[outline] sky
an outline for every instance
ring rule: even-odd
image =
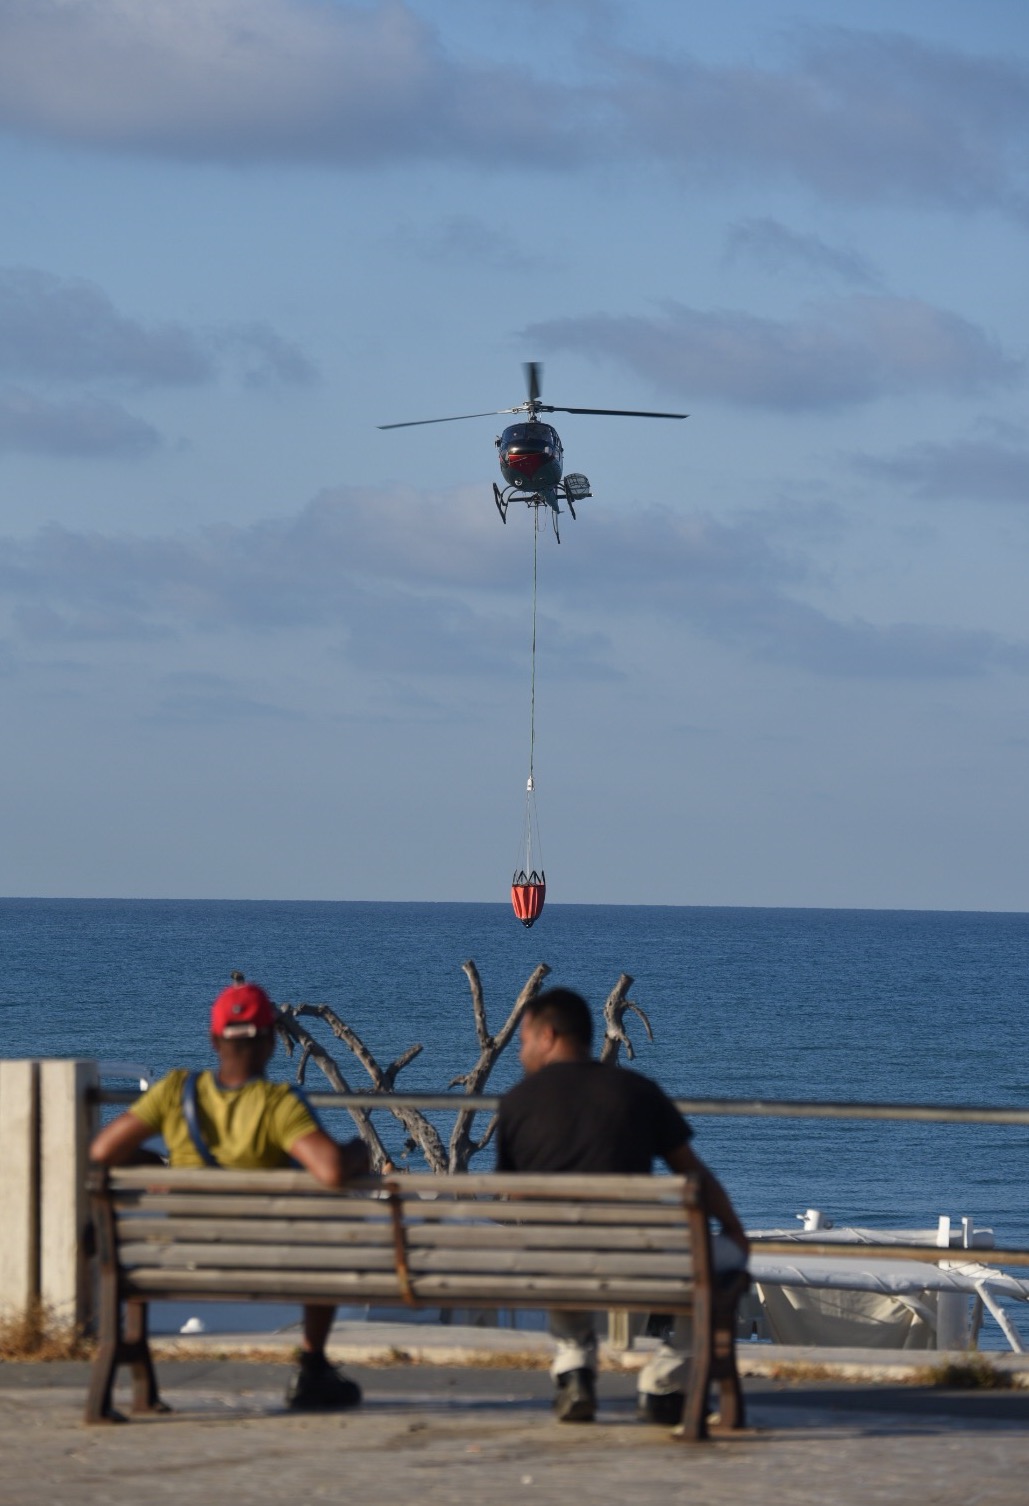
[[[0,891],[3,895],[504,901],[519,851],[528,760],[534,514],[514,505],[502,527],[492,498],[500,417],[383,432],[378,425],[509,408],[525,400],[523,362],[543,362],[543,399],[559,406],[686,410],[685,422],[554,414],[569,469],[588,475],[594,496],[539,541],[534,778],[549,902],[1029,910],[1029,608],[1029,11],[1022,0],[693,4],[693,0],[361,0],[0,0],[0,770]]]

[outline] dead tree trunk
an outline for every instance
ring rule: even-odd
[[[634,980],[631,976],[623,973],[606,1001],[604,1008],[605,1035],[600,1057],[601,1062],[616,1064],[620,1047],[624,1046],[628,1060],[632,1061],[636,1055],[624,1025],[624,1015],[629,1010],[641,1020],[649,1041],[653,1042],[653,1033],[648,1016],[638,1005],[628,999],[626,995]]]
[[[292,1029],[303,1042],[303,1053],[298,1064],[297,1079],[302,1083],[308,1057],[312,1057],[325,1072],[336,1091],[345,1092],[353,1091],[345,1082],[334,1060],[299,1023],[300,1016],[315,1016],[328,1025],[334,1035],[348,1047],[366,1069],[377,1091],[387,1095],[394,1090],[397,1073],[423,1050],[421,1043],[411,1046],[384,1070],[355,1031],[342,1020],[328,1004],[300,1004],[280,1006],[280,1012],[290,1020]],[[448,1158],[441,1136],[429,1120],[418,1110],[392,1106],[390,1111],[404,1127],[409,1137],[421,1150],[432,1172],[445,1172],[448,1168]],[[374,1169],[379,1170],[391,1159],[366,1110],[348,1109],[361,1136],[369,1147]]]
[[[280,1005],[277,1029],[288,1054],[292,1056],[296,1047],[301,1048],[295,1076],[299,1085],[304,1086],[308,1061],[314,1060],[326,1077],[334,1091],[343,1094],[353,1091],[333,1057],[299,1022],[296,1011],[305,1006]],[[369,1147],[373,1169],[377,1171],[390,1159],[367,1111],[359,1109],[348,1110],[361,1137]],[[416,1046],[415,1053],[422,1048]]]
[[[477,1037],[481,1054],[474,1067],[467,1073],[451,1079],[449,1087],[462,1086],[468,1095],[481,1093],[497,1060],[507,1046],[518,1026],[526,1004],[539,990],[540,984],[550,971],[546,964],[538,965],[521,991],[507,1019],[495,1037],[489,1035],[480,979],[474,961],[470,960],[461,966],[470,984]],[[480,1139],[472,1140],[471,1133],[475,1110],[468,1110],[457,1113],[449,1144],[449,1167],[451,1171],[466,1170],[472,1157],[487,1146],[496,1128],[497,1114],[492,1114]]]

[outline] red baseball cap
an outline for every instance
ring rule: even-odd
[[[266,993],[260,986],[252,983],[243,983],[226,988],[213,1003],[211,1015],[211,1031],[214,1036],[227,1038],[250,1037],[274,1028],[276,1017],[275,1007]]]

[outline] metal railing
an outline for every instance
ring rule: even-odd
[[[1029,1125],[1029,1108],[945,1104],[923,1105],[919,1104],[711,1098],[678,1098],[672,1101],[683,1115],[770,1118],[808,1118],[1009,1125]],[[410,1092],[384,1094],[372,1091],[343,1094],[313,1091],[305,1094],[309,1104],[320,1109],[390,1110],[395,1107],[431,1111],[496,1111],[501,1100],[498,1094],[467,1095],[448,1093]],[[133,1090],[101,1088],[92,1095],[100,1104],[126,1106],[137,1100],[139,1094]]]

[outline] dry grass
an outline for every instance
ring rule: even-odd
[[[827,1365],[801,1362],[784,1362],[769,1367],[766,1373],[769,1378],[776,1381],[792,1383],[797,1382],[822,1382],[842,1379],[836,1367]]]
[[[0,1318],[0,1362],[48,1362],[91,1358],[95,1348],[94,1342],[84,1337],[75,1326],[59,1320],[51,1309],[36,1301],[23,1313]]]
[[[1011,1372],[994,1366],[985,1356],[971,1352],[967,1359],[950,1361],[936,1365],[929,1364],[915,1368],[900,1367],[894,1376],[883,1369],[872,1383],[959,1390],[975,1390],[980,1389],[1005,1390],[1017,1387],[1019,1381]],[[833,1365],[786,1362],[771,1367],[766,1372],[770,1379],[790,1384],[827,1382],[832,1381],[866,1385],[870,1383],[866,1375],[848,1373]]]
[[[1012,1389],[1014,1382],[1011,1373],[997,1368],[981,1354],[970,1354],[966,1360],[952,1361],[936,1366],[928,1366],[917,1372],[915,1383],[940,1388],[969,1390],[974,1389],[988,1389],[993,1390]]]
[[[328,1353],[334,1362],[374,1369],[419,1364],[427,1367],[454,1364],[464,1369],[494,1369],[541,1370],[549,1368],[550,1357],[537,1351],[511,1352],[484,1351],[474,1354],[465,1353],[458,1361],[438,1357],[431,1352],[412,1352],[396,1345],[382,1351],[341,1356],[335,1352],[330,1338]],[[295,1349],[262,1349],[256,1345],[242,1344],[238,1346],[227,1340],[216,1347],[200,1347],[169,1336],[150,1340],[154,1359],[161,1361],[227,1360],[286,1365],[295,1363],[298,1353]],[[620,1369],[619,1365],[601,1368]]]

